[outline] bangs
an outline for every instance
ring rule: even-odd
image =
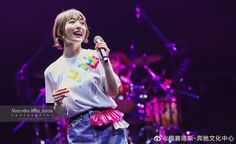
[[[72,9],[67,11],[63,14],[65,14],[64,17],[66,21],[70,20],[71,19],[76,19],[77,20],[78,19],[80,21],[86,21],[86,19],[84,15],[79,11],[74,9]]]

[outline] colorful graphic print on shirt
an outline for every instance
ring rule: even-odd
[[[85,70],[92,69],[96,69],[96,68],[99,63],[99,58],[98,58],[94,56],[86,56],[88,57],[84,56],[83,59],[85,62],[82,63],[77,66],[80,67],[84,69]]]
[[[79,71],[72,69],[71,69],[69,74],[68,77],[74,81],[79,82],[81,82],[82,76],[81,78],[81,73],[80,75]]]
[[[87,71],[88,70],[92,70],[96,69],[99,63],[99,58],[95,56],[91,56],[92,55],[88,56],[83,56],[83,61],[80,65],[79,63],[77,67],[76,69],[70,69],[68,76],[70,79],[76,82],[80,82],[78,83],[82,82],[82,78],[85,79],[89,78],[88,77],[87,73],[82,74],[82,71],[78,71],[80,70],[78,69],[77,68],[81,68]]]

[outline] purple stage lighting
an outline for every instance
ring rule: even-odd
[[[137,3],[135,8],[136,16],[137,20],[139,20],[141,16],[141,10],[138,4]]]

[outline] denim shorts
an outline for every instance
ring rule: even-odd
[[[112,124],[109,124],[101,126],[94,126],[90,124],[90,120],[93,115],[93,111],[89,111],[89,112],[83,115],[78,117],[78,118],[71,121],[70,122],[67,131],[67,135],[68,143],[71,144],[128,144],[126,138],[124,129],[114,129],[114,128]]]

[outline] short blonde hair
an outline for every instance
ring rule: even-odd
[[[84,15],[79,11],[75,9],[69,9],[67,10],[62,12],[58,14],[55,20],[53,28],[53,34],[54,46],[58,48],[59,49],[63,49],[64,45],[64,41],[63,38],[65,30],[65,26],[67,21],[72,18],[77,18],[84,21],[87,28],[86,31],[85,37],[83,41],[84,43],[88,43],[89,31],[88,27],[86,23],[86,19]]]

